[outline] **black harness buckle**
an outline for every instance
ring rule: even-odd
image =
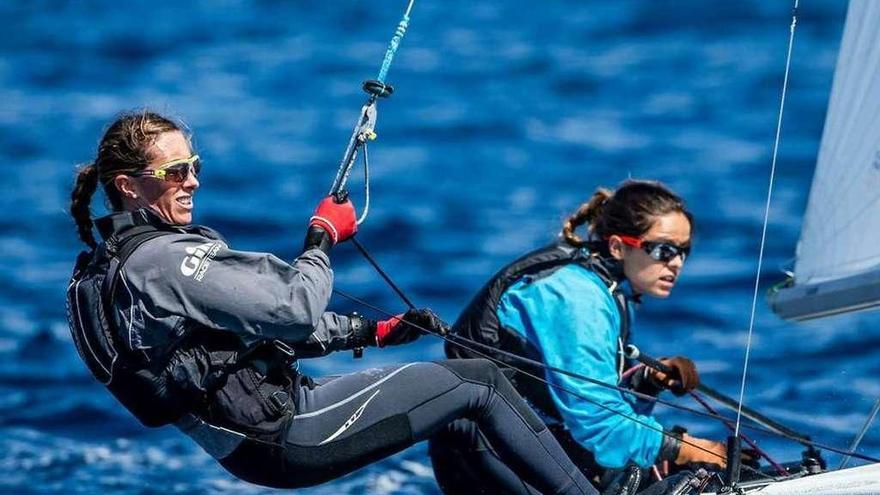
[[[290,396],[285,390],[277,390],[268,396],[267,401],[276,414],[282,414],[287,411],[290,400]]]
[[[279,340],[273,340],[272,344],[276,351],[280,353],[285,364],[291,364],[295,359],[295,352],[293,348],[284,342]]]

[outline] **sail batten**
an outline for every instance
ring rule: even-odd
[[[852,0],[849,5],[815,171],[796,255],[793,284],[770,295],[771,307],[784,318],[801,319],[880,307],[880,178],[880,76],[880,1]]]

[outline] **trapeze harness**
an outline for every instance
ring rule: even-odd
[[[210,423],[251,438],[274,441],[284,421],[291,413],[291,386],[297,377],[287,366],[294,358],[289,346],[279,341],[248,347],[234,334],[204,328],[189,321],[176,330],[174,341],[167,347],[142,349],[125,340],[114,305],[120,284],[120,269],[136,249],[148,241],[164,235],[192,233],[216,240],[223,239],[217,232],[202,226],[176,227],[153,221],[142,210],[101,218],[95,223],[105,241],[96,250],[79,253],[67,293],[69,327],[78,352],[94,376],[145,426],[156,427],[183,421],[192,421],[194,415]],[[235,448],[233,444],[210,453],[222,456]]]

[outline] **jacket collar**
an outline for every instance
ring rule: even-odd
[[[641,295],[634,292],[624,274],[622,262],[609,256],[602,256],[598,251],[594,250],[582,249],[580,255],[586,257],[590,268],[610,287],[613,287],[613,291],[622,293],[627,300],[637,304],[641,303]]]
[[[158,228],[166,229],[178,227],[170,225],[153,212],[147,208],[143,208],[131,211],[118,211],[95,220],[95,225],[104,242],[115,234],[132,227],[146,225],[152,225]]]

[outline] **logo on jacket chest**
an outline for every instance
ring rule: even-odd
[[[211,262],[214,258],[221,247],[221,243],[217,242],[209,242],[197,246],[185,248],[187,255],[183,260],[180,266],[181,273],[185,276],[192,277],[197,281],[202,280]]]

